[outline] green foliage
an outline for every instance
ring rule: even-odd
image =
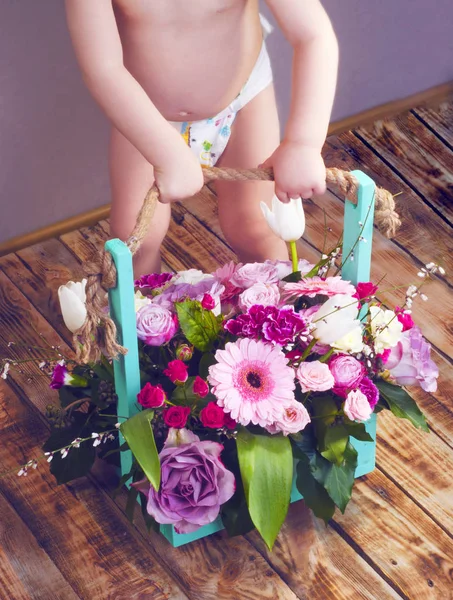
[[[381,397],[387,404],[394,415],[398,417],[407,419],[417,428],[421,429],[426,432],[429,432],[429,428],[425,418],[415,402],[403,388],[393,385],[380,379],[376,384],[380,392]]]
[[[207,352],[211,349],[221,330],[220,322],[211,311],[203,309],[200,302],[195,300],[186,300],[184,301],[175,303],[178,317],[181,328],[186,338],[194,347],[203,352]]]
[[[247,504],[251,518],[254,524],[269,548],[271,549],[285,519],[289,505],[293,474],[293,456],[289,439],[283,436],[273,435],[275,436],[254,435],[245,429],[241,429],[237,438],[237,449],[242,481],[244,488]]]
[[[368,442],[372,442],[374,441],[372,437],[366,430],[364,423],[351,421],[345,417],[344,425],[348,435],[360,441]]]
[[[202,356],[200,360],[199,367],[199,374],[203,379],[207,379],[209,372],[209,367],[217,363],[213,353],[206,352]]]
[[[60,453],[55,453],[50,465],[50,471],[55,477],[58,484],[64,484],[88,474],[94,463],[96,452],[92,442],[89,440],[82,443],[79,448],[71,448],[64,459]],[[86,424],[87,416],[85,413],[75,412],[72,416],[70,426],[63,428],[53,429],[50,436],[43,447],[43,452],[50,452],[68,446],[75,439],[79,437],[82,438],[90,436],[93,430],[90,426]]]
[[[299,491],[302,495],[307,506],[311,508],[316,517],[323,519],[327,523],[333,517],[335,510],[335,505],[325,489],[315,478],[312,472],[309,458],[304,454],[297,463],[297,475],[296,484]]]
[[[320,443],[322,442],[322,448],[321,455],[329,461],[337,465],[341,465],[343,462],[345,453],[349,438],[347,430],[344,424],[340,422],[332,425],[326,429],[324,439]]]
[[[152,410],[145,410],[138,413],[126,421],[121,425],[120,430],[129,446],[134,456],[144,473],[155,489],[158,490],[160,485],[160,463],[152,429],[151,423],[154,413]]]

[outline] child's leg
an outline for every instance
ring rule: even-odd
[[[242,262],[258,262],[267,259],[288,259],[287,245],[272,232],[264,218],[260,206],[260,200],[270,203],[274,192],[274,182],[216,182],[220,225],[225,236]],[[280,143],[280,135],[278,117],[273,86],[270,85],[239,111],[232,127],[231,137],[223,154],[216,166],[223,167],[255,168],[269,157]]]
[[[137,216],[147,192],[154,183],[153,168],[135,147],[120,133],[113,128],[110,145],[110,171],[112,202],[110,221],[111,236],[119,238],[126,241],[134,228]],[[153,220],[149,228],[149,232],[140,249],[134,259],[134,273],[136,277],[153,272],[160,272],[160,247],[168,229],[171,213],[171,205],[158,203]]]

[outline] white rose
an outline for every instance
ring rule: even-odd
[[[362,351],[364,346],[363,341],[363,331],[362,326],[357,326],[352,330],[340,339],[335,341],[332,345],[337,350],[348,353],[357,353]]]
[[[87,315],[86,304],[86,294],[85,292],[87,280],[84,279],[80,282],[76,282],[70,281],[65,285],[59,287],[58,294],[62,316],[66,326],[72,333],[76,333],[80,329],[84,323]]]
[[[329,298],[313,316],[313,324],[315,325],[314,336],[321,344],[332,345],[355,329],[360,326],[360,322],[357,318],[358,314],[357,299],[351,296],[343,294],[338,294]]]
[[[195,269],[190,269],[184,271],[178,272],[172,281],[172,284],[180,284],[184,283],[193,285],[207,279],[215,279],[212,275],[203,273],[202,271]]]
[[[243,292],[239,295],[239,307],[244,311],[248,310],[251,306],[258,304],[264,306],[277,306],[280,299],[280,295],[278,287],[276,284],[271,284],[257,283]]]
[[[145,296],[139,291],[137,291],[134,298],[135,312],[137,312],[144,306],[148,304],[149,304],[150,300],[149,298]]]
[[[377,306],[372,306],[369,308],[370,316],[370,325],[374,340],[374,345],[376,353],[380,353],[384,350],[396,346],[401,339],[403,330],[403,326],[402,325],[393,311],[383,309]]]

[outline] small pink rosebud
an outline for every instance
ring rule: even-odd
[[[190,361],[193,355],[193,347],[187,344],[180,344],[176,349],[176,355],[177,359],[186,362]]]
[[[216,303],[214,299],[210,294],[206,293],[205,293],[202,299],[201,304],[204,310],[212,310],[216,307]]]
[[[202,377],[197,376],[195,379],[193,386],[193,392],[200,397],[203,398],[209,393],[209,387],[206,381],[201,378]]]

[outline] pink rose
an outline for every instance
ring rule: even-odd
[[[356,287],[357,292],[353,296],[360,300],[369,299],[374,296],[378,289],[378,287],[371,282],[359,282]]]
[[[267,431],[272,434],[281,433],[286,436],[292,434],[298,433],[304,429],[310,421],[310,417],[308,412],[304,405],[294,400],[282,408],[281,414],[275,422],[270,426],[266,427]]]
[[[344,414],[352,421],[366,421],[370,418],[373,411],[368,400],[366,395],[359,390],[353,390],[348,393],[344,406]]]
[[[194,381],[193,386],[193,392],[200,397],[203,398],[209,393],[209,387],[205,380],[204,381],[201,377],[197,376]]]
[[[217,429],[223,427],[225,423],[225,414],[222,408],[214,402],[209,402],[205,408],[200,411],[200,419],[202,423],[205,427]]]
[[[163,418],[166,425],[171,428],[181,428],[185,427],[186,423],[191,411],[190,407],[178,406],[172,406],[163,411]]]
[[[176,316],[167,309],[152,303],[149,303],[141,308],[138,312],[136,317],[137,323],[137,337],[149,345],[154,346],[160,346],[170,341],[175,334],[178,328],[178,321]]]
[[[254,305],[269,306],[277,306],[280,299],[280,295],[278,287],[276,284],[271,284],[257,283],[244,291],[240,294],[238,303],[241,310],[246,311]]]
[[[335,392],[344,397],[346,396],[346,391],[357,387],[365,375],[366,370],[360,362],[352,356],[343,354],[340,354],[333,357],[329,362],[329,368],[335,380]]]
[[[181,384],[188,380],[188,368],[186,364],[180,360],[174,360],[169,362],[167,368],[163,372],[172,382],[176,384]]]
[[[140,405],[146,408],[158,408],[164,405],[166,399],[166,394],[160,385],[154,386],[148,382],[137,395],[137,399]]]
[[[335,380],[330,370],[328,365],[319,361],[314,361],[310,362],[302,362],[297,370],[296,374],[301,386],[302,392],[315,391],[326,391],[332,388],[335,384]]]
[[[231,284],[241,288],[248,288],[257,283],[265,283],[270,284],[278,282],[278,270],[274,265],[266,263],[248,263],[239,268],[234,274],[231,279]]]

